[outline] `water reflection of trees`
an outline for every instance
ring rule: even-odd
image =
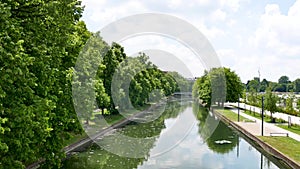
[[[166,127],[164,122],[166,119],[175,118],[189,106],[189,103],[185,102],[181,102],[178,100],[172,100],[166,104],[165,110],[160,117],[153,121],[146,123],[139,123],[133,122],[118,131],[119,134],[123,134],[135,138],[142,138],[153,137],[152,143],[151,141],[143,144],[143,147],[147,153],[143,158],[132,158],[119,156],[109,152],[105,150],[97,145],[93,145],[86,151],[73,156],[68,160],[64,162],[63,168],[69,169],[99,169],[110,168],[114,169],[127,168],[136,168],[140,165],[142,165],[145,160],[149,158],[150,154],[150,150],[153,148],[155,141],[159,136],[162,130]],[[111,136],[107,136],[101,144],[113,145],[112,142],[117,141],[109,138]],[[134,147],[131,148],[134,152],[135,151]],[[110,140],[110,143],[106,142]]]
[[[239,140],[237,134],[230,128],[227,125],[220,121],[216,127],[214,127],[209,124],[206,123],[210,121],[216,120],[214,116],[208,112],[208,110],[202,107],[198,104],[194,103],[193,106],[193,111],[195,115],[199,121],[198,128],[199,126],[199,133],[201,137],[206,143],[210,150],[215,151],[213,152],[224,154],[229,152],[233,150],[237,145]],[[226,144],[218,144],[214,141],[219,141],[221,140],[227,140],[231,142],[232,143]],[[207,138],[206,140],[203,138]]]

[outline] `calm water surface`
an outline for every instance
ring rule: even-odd
[[[79,152],[64,162],[63,168],[68,169],[129,169],[133,168],[144,169],[153,169],[157,168],[164,169],[171,168],[190,169],[194,168],[201,169],[256,169],[260,168],[267,169],[285,168],[279,162],[274,159],[265,156],[261,153],[230,127],[221,122],[211,132],[206,128],[209,124],[204,125],[208,119],[219,122],[214,116],[203,109],[196,104],[189,101],[184,101],[175,100],[167,102],[165,110],[160,117],[153,121],[146,123],[139,123],[133,122],[123,128],[118,129],[103,138],[89,148],[84,152]],[[125,135],[131,138],[151,138],[150,141],[131,147],[126,144],[114,146],[116,141],[114,135]],[[128,157],[119,156],[109,152],[111,147],[127,153]],[[134,154],[142,144],[144,155],[138,154]],[[132,158],[134,156],[139,158]]]

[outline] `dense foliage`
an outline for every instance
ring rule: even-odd
[[[254,90],[258,92],[266,92],[267,88],[269,88],[272,90],[270,91],[281,92],[300,92],[300,79],[296,79],[295,81],[290,81],[289,77],[285,76],[281,76],[278,80],[278,82],[274,82],[263,79],[261,82],[260,79],[258,77],[254,77],[254,79],[250,80],[249,79],[245,85],[247,92],[249,92],[252,90]]]
[[[92,111],[86,111],[82,105],[95,106],[95,100],[102,114],[118,113],[112,98],[111,87],[112,77],[119,64],[127,58],[121,45],[114,43],[110,46],[102,40],[99,33],[92,34],[86,28],[84,22],[79,21],[83,9],[79,1],[75,0],[55,1],[34,0],[30,1],[15,1],[5,0],[0,2],[0,81],[0,168],[22,168],[36,161],[45,160],[45,168],[59,167],[65,155],[62,150],[64,141],[70,138],[70,134],[82,133],[81,121],[89,122]],[[137,66],[151,65],[151,68],[136,72],[131,80],[129,96],[134,106],[142,106],[156,100],[149,100],[149,98],[158,98],[172,94],[177,88],[178,84],[170,74],[161,71],[149,62],[144,54],[140,57],[129,59],[135,61],[128,65],[128,70],[135,70]],[[72,92],[72,87],[87,86],[97,91],[94,98],[84,93],[90,90],[83,90],[75,95],[87,96],[85,102],[78,103]],[[77,114],[74,108],[73,101],[81,112],[85,112],[85,119],[77,119]],[[78,56],[83,56],[84,60],[74,69]],[[94,76],[89,75],[94,72]]]
[[[49,165],[59,165],[61,159],[64,155],[61,150],[62,146],[62,140],[68,137],[68,133],[71,131],[76,133],[82,131],[77,122],[76,114],[73,108],[71,96],[71,83],[67,77],[70,69],[73,66],[81,46],[84,44],[89,35],[83,22],[78,22],[82,12],[81,3],[75,0],[55,1],[44,1],[40,0],[28,1],[15,1],[5,0],[0,2],[0,79],[0,168],[21,168],[30,163],[41,159],[45,159]]]
[[[222,104],[223,105],[225,101],[235,102],[238,101],[239,97],[242,97],[243,89],[243,87],[240,79],[236,73],[232,71],[228,68],[214,68],[209,71],[210,72],[205,71],[204,75],[197,79],[193,87],[193,97],[200,100],[200,102],[208,107],[210,107],[212,103],[213,104],[218,103],[218,105]]]

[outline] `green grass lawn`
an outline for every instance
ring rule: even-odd
[[[279,127],[292,132],[296,134],[299,134],[300,136],[300,126],[298,125],[294,125],[289,128],[288,125],[276,125]]]
[[[279,151],[281,152],[295,161],[299,163],[300,163],[300,142],[297,141],[291,138],[287,137],[275,137],[263,136],[259,136],[259,138],[270,145],[275,148]]]
[[[246,111],[242,111],[246,114],[249,115],[258,119],[261,119],[261,115],[258,113],[251,112],[248,110],[244,110]],[[264,121],[267,122],[271,122],[271,117],[267,115],[264,116]],[[275,119],[275,123],[284,123],[285,121],[281,119]]]
[[[238,120],[238,114],[237,114],[230,110],[226,109],[217,109],[216,111],[220,113],[232,121],[233,121],[237,122]],[[244,117],[240,115],[240,121],[251,122],[252,122],[251,120]]]
[[[294,125],[289,128],[288,127],[287,125],[280,124],[276,125],[281,128],[295,133],[300,135],[300,126],[298,125]],[[260,119],[261,119],[261,118],[260,114],[256,113],[254,115],[254,113],[247,110],[243,112],[245,113],[252,116],[253,117]],[[264,121],[269,122],[271,122],[271,120],[270,116],[265,116],[264,119]],[[287,122],[281,119],[275,119],[275,122],[278,123],[284,123]]]

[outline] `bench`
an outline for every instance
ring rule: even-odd
[[[276,136],[281,135],[286,135],[286,137],[289,137],[289,134],[287,133],[282,133],[274,132],[269,134],[271,135],[269,136],[274,136],[278,135]]]

